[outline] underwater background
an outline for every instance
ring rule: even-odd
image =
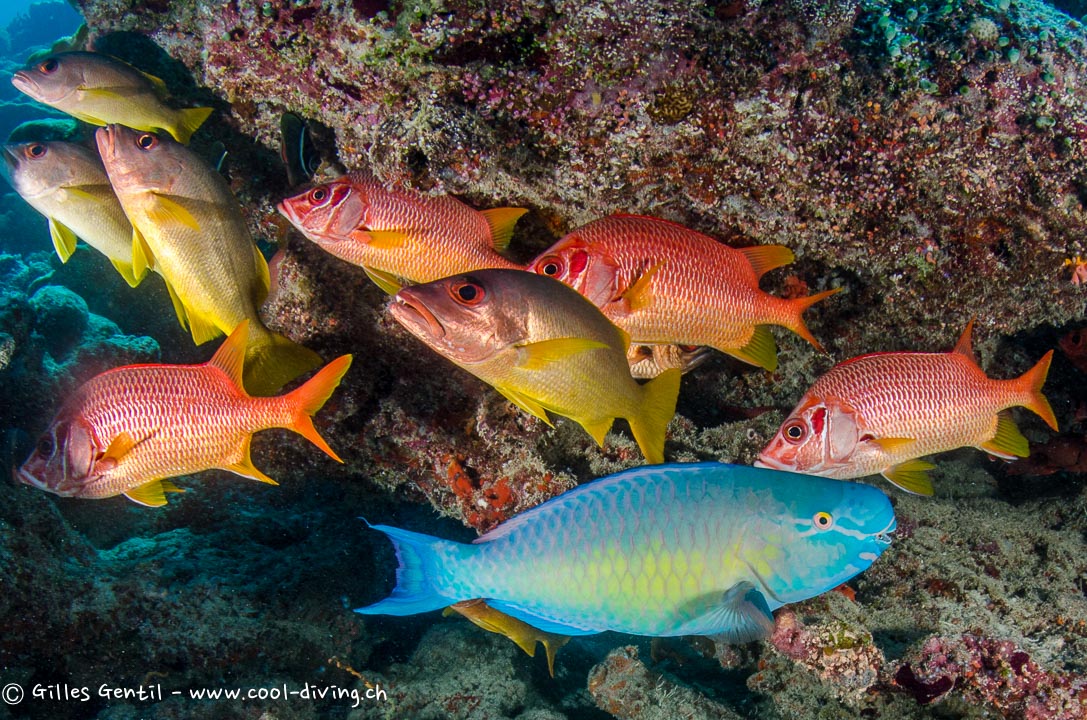
[[[928,3],[857,0],[393,2],[88,0],[33,4],[0,32],[0,62],[9,77],[36,51],[87,25],[89,44],[164,80],[178,106],[215,108],[190,145],[225,175],[266,258],[284,247],[262,316],[268,326],[329,359],[352,352],[354,366],[314,422],[345,463],[335,464],[289,432],[274,429],[253,437],[252,458],[278,488],[216,470],[176,480],[188,490],[156,509],[118,497],[94,501],[58,497],[7,478],[0,483],[0,718],[249,718],[269,720],[320,718],[1087,718],[1087,286],[1087,4],[1070,0],[932,0]],[[1025,410],[1014,411],[1032,456],[1007,464],[968,447],[936,458],[933,498],[906,494],[873,476],[894,504],[899,526],[891,547],[846,589],[783,608],[768,641],[732,646],[701,638],[646,639],[614,633],[575,638],[558,653],[553,679],[544,660],[455,616],[363,617],[351,611],[387,596],[398,564],[388,541],[359,518],[463,541],[575,485],[643,462],[627,425],[618,423],[601,449],[577,424],[560,418],[552,429],[422,346],[388,316],[385,296],[362,272],[303,239],[276,211],[275,204],[297,191],[280,156],[282,115],[304,117],[317,153],[350,169],[368,169],[390,184],[460,198],[475,208],[528,207],[512,238],[510,256],[527,262],[571,229],[614,212],[640,213],[672,220],[738,246],[775,243],[794,250],[797,262],[766,275],[762,289],[790,298],[842,287],[805,316],[827,353],[779,331],[779,366],[770,373],[717,353],[684,377],[665,448],[666,460],[752,463],[811,383],[840,361],[873,351],[948,351],[973,316],[976,354],[989,377],[1015,378],[1056,348],[1045,390],[1061,426],[1058,434]],[[0,420],[5,468],[22,464],[62,401],[86,380],[120,364],[205,362],[219,343],[194,346],[156,277],[130,289],[104,257],[83,246],[64,264],[53,251],[45,220],[5,185],[0,200]],[[73,133],[71,121],[2,82],[0,132],[5,137],[24,121],[53,119],[58,133]],[[384,690],[380,698],[273,696],[274,689]],[[265,699],[195,698],[190,690],[267,689]],[[110,696],[104,687],[146,691],[143,697]],[[25,689],[23,701],[9,704],[8,686]]]

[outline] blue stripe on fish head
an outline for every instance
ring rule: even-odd
[[[804,600],[830,590],[867,569],[889,544],[895,525],[893,509],[886,495],[877,488],[862,484],[832,480],[813,482],[814,476],[803,476],[803,482],[792,483],[785,479],[775,496],[781,513],[776,532],[762,531],[763,544],[753,543],[746,559],[757,579],[756,586],[763,586],[771,607]]]

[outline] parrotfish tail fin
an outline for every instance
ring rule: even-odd
[[[244,386],[251,396],[269,396],[274,394],[288,382],[317,367],[322,363],[322,359],[314,352],[281,335],[271,332],[259,322],[254,321],[250,323],[249,342],[245,358]]]
[[[397,584],[389,597],[379,602],[356,610],[359,614],[370,615],[381,614],[403,616],[434,611],[468,598],[448,596],[439,591],[438,587],[445,584],[443,580],[456,574],[458,564],[449,560],[469,551],[479,552],[477,548],[422,534],[382,525],[373,525],[374,529],[384,532],[394,544],[399,566],[396,573]]]
[[[319,434],[314,426],[311,418],[320,410],[330,397],[351,365],[352,355],[343,355],[330,362],[300,387],[288,394],[287,398],[293,411],[291,429],[302,435],[336,461],[343,462]]]
[[[824,348],[808,329],[805,324],[802,316],[805,311],[813,305],[841,291],[843,288],[836,288],[789,301],[795,314],[791,323],[785,326],[790,330],[794,332],[807,341],[820,352],[824,352]]]
[[[1036,365],[1021,376],[1017,381],[1028,394],[1028,399],[1022,405],[1039,416],[1055,431],[1058,431],[1058,424],[1051,406],[1047,399],[1042,393],[1042,388],[1046,380],[1053,354],[1051,349],[1040,359]]]
[[[675,413],[682,372],[679,368],[670,368],[643,386],[643,401],[639,412],[633,417],[627,418],[634,436],[645,457],[648,464],[662,464],[664,460],[664,446],[667,427]]]
[[[212,113],[213,108],[207,107],[199,108],[183,109],[179,111],[179,118],[178,125],[170,130],[171,135],[179,142],[187,145],[195,132]]]
[[[481,213],[488,223],[492,236],[492,244],[495,250],[501,252],[507,249],[516,224],[520,217],[526,213],[528,209],[509,207],[503,207],[482,211]]]

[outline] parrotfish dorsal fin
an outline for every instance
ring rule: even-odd
[[[965,328],[951,352],[960,354],[970,360],[973,364],[978,365],[977,360],[973,350],[972,339],[972,332],[976,317],[972,317]]]
[[[764,595],[755,586],[752,582],[746,580],[737,583],[725,591],[723,595],[706,596],[698,601],[704,604],[703,608],[693,607],[685,610],[694,615],[687,625],[693,628],[711,626],[722,627],[722,632],[715,634],[729,644],[740,644],[770,637],[774,628],[774,619]],[[677,630],[677,634],[685,634],[682,626]]]
[[[168,89],[165,82],[156,76],[138,69],[136,70],[147,80],[148,80],[157,93],[161,93],[162,96],[168,96]]]
[[[935,492],[927,472],[935,467],[933,464],[917,459],[912,459],[884,470],[882,474],[887,480],[904,491],[919,495],[930,496]]]
[[[160,507],[167,504],[164,492],[183,492],[185,491],[167,480],[154,480],[122,493],[131,501],[150,507]]]
[[[628,288],[622,294],[622,298],[626,301],[630,311],[635,311],[647,307],[653,299],[651,281],[653,277],[667,261],[662,260],[649,268]]]
[[[995,433],[992,439],[978,446],[982,450],[1003,459],[1008,460],[1029,456],[1029,444],[1027,440],[1021,433],[1009,414],[1005,411],[998,414]]]
[[[604,418],[606,419],[593,421],[587,420],[578,420],[579,424],[589,433],[598,444],[599,447],[603,448],[605,439],[614,422],[614,418]]]
[[[516,367],[527,370],[538,370],[553,362],[562,360],[573,355],[589,350],[607,348],[607,344],[601,341],[585,338],[568,337],[545,340],[516,346],[518,362]]]
[[[62,263],[67,263],[76,248],[77,242],[77,238],[73,231],[63,224],[50,217],[48,223],[51,238],[56,252]]]
[[[528,211],[524,208],[503,207],[480,211],[489,225],[492,237],[492,246],[497,252],[505,251],[508,247],[516,224],[520,217]]]
[[[779,245],[762,245],[736,249],[746,257],[755,273],[756,277],[760,278],[769,271],[792,263],[795,259],[795,255],[789,248]]]
[[[245,354],[249,332],[249,320],[242,320],[236,327],[208,362],[208,366],[213,366],[222,371],[241,392],[245,392],[242,380]]]

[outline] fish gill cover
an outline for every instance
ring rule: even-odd
[[[261,317],[270,330],[329,359],[352,352],[355,364],[314,420],[343,467],[284,431],[258,433],[249,451],[278,488],[211,473],[175,479],[186,491],[155,510],[117,498],[92,502],[55,497],[13,481],[0,485],[0,686],[24,688],[28,697],[0,711],[16,718],[217,717],[719,717],[1082,718],[1087,660],[1087,501],[1084,496],[1087,394],[1077,333],[1087,324],[1082,268],[1087,252],[1087,58],[1081,4],[1030,0],[603,2],[114,2],[77,2],[90,30],[82,45],[162,80],[170,108],[215,108],[190,141],[193,152],[221,171],[270,270]],[[454,618],[362,619],[350,609],[381,600],[394,585],[392,549],[357,517],[463,542],[507,520],[582,482],[642,464],[642,453],[622,422],[599,445],[575,423],[556,418],[551,428],[424,347],[390,319],[386,296],[364,274],[288,228],[274,206],[298,193],[279,158],[284,113],[303,118],[322,159],[317,182],[347,171],[368,172],[398,191],[454,196],[476,210],[525,207],[505,255],[526,264],[572,230],[618,212],[659,217],[737,247],[784,245],[797,259],[765,274],[760,290],[791,299],[842,289],[804,313],[804,322],[826,353],[787,331],[771,330],[779,364],[771,373],[714,353],[685,376],[663,451],[668,462],[753,462],[809,387],[838,362],[870,352],[942,352],[973,315],[976,355],[987,378],[1016,378],[1057,346],[1044,389],[1062,429],[1059,436],[1027,412],[1013,411],[1032,455],[1009,465],[971,450],[942,455],[932,473],[933,498],[890,491],[900,529],[882,557],[847,587],[777,611],[770,639],[749,645],[611,635],[571,640],[555,660],[555,676],[504,638]],[[0,197],[0,407],[6,468],[23,464],[61,403],[95,375],[129,363],[205,363],[215,342],[197,348],[161,278],[150,274],[133,290],[105,257],[80,244],[64,264],[54,251],[47,221],[11,192]],[[0,91],[5,130],[31,118],[52,118],[49,138],[40,122],[11,141],[89,140],[93,135],[10,88]],[[265,688],[265,699],[196,700],[187,693],[200,688]],[[272,699],[269,688],[356,690],[358,706],[348,697]],[[162,687],[162,699],[102,694],[111,688]],[[9,75],[25,64],[36,36],[4,58]]]

